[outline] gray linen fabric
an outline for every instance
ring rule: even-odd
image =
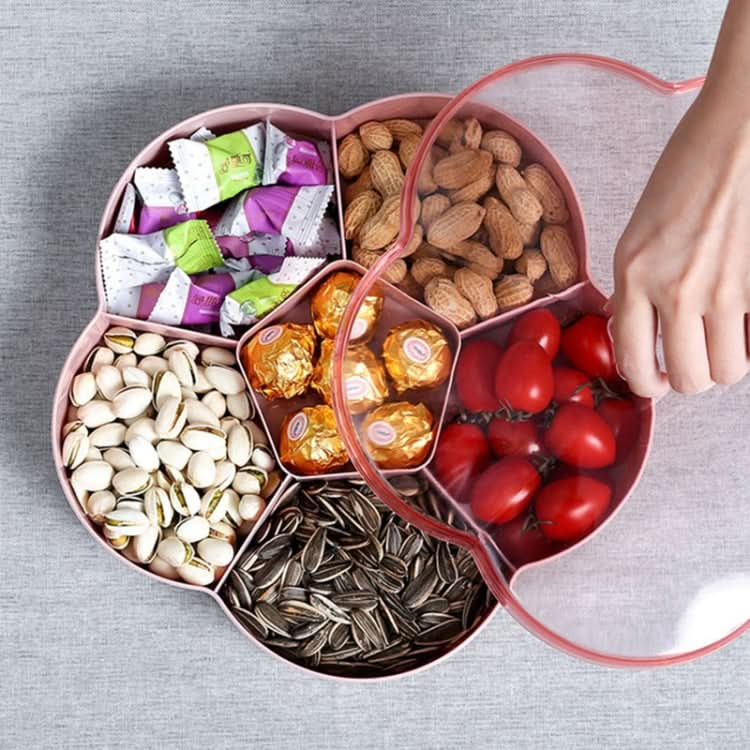
[[[747,748],[750,638],[696,663],[661,671],[615,671],[577,661],[543,645],[502,612],[468,647],[438,667],[406,679],[371,685],[333,683],[303,675],[258,651],[232,627],[210,599],[161,586],[134,574],[96,546],[69,510],[56,481],[49,450],[48,423],[52,391],[66,352],[94,311],[93,249],[100,213],[113,182],[140,147],[171,124],[195,112],[230,102],[275,100],[334,114],[377,97],[409,91],[457,91],[480,75],[514,59],[549,51],[587,51],[623,58],[672,80],[704,72],[723,8],[722,0],[649,3],[645,0],[417,2],[192,2],[6,2],[0,3],[0,157],[2,249],[1,452],[0,748],[302,747],[411,748]]]

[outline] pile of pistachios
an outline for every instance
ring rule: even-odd
[[[158,575],[198,585],[209,585],[219,578],[234,556],[236,541],[252,528],[281,480],[264,430],[253,421],[255,414],[232,349],[215,346],[200,347],[187,340],[168,340],[154,332],[137,333],[122,326],[109,329],[71,382],[69,420],[63,428],[62,461],[69,472],[72,489],[85,511],[111,546],[136,563],[146,565]]]

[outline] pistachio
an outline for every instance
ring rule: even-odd
[[[158,436],[162,438],[171,439],[176,438],[181,432],[185,424],[187,416],[184,403],[175,397],[170,397],[165,400],[158,412],[155,422],[155,429]]]
[[[107,537],[108,542],[115,550],[119,551],[124,552],[128,546],[131,538],[129,535],[121,534],[117,534],[119,535]]]
[[[251,433],[253,437],[254,446],[264,446],[268,447],[269,442],[265,432],[258,424],[250,421],[246,421],[242,423]]]
[[[198,451],[191,456],[187,466],[186,475],[188,480],[194,487],[203,489],[214,484],[216,474],[216,470],[214,462],[210,455],[204,451]]]
[[[147,490],[144,496],[144,510],[151,523],[156,526],[163,528],[169,527],[172,523],[174,516],[174,511],[167,491],[161,487],[153,486]]]
[[[114,352],[107,347],[99,346],[92,350],[86,359],[83,366],[83,371],[95,373],[104,365],[110,365],[114,362],[115,356]]]
[[[169,370],[165,370],[156,373],[153,378],[152,385],[152,391],[153,403],[157,410],[160,410],[167,398],[175,398],[182,400],[180,384],[175,374]]]
[[[254,448],[251,459],[252,464],[256,467],[266,472],[266,481],[267,479],[267,473],[274,469],[276,464],[275,460],[266,446],[259,446]]]
[[[157,556],[170,565],[178,567],[187,563],[193,558],[194,552],[191,544],[183,541],[175,536],[165,538],[157,545]]]
[[[171,503],[175,511],[182,516],[192,516],[198,513],[201,507],[201,500],[196,490],[190,485],[184,482],[175,482],[170,486],[169,494]]]
[[[151,379],[148,373],[138,367],[127,367],[122,372],[123,383],[127,386],[140,386],[150,388],[151,383]]]
[[[150,524],[147,517],[143,512],[129,508],[118,508],[106,514],[104,518],[105,522],[105,527],[110,533],[128,536],[136,536],[142,533],[148,529]]]
[[[123,380],[121,371],[112,365],[102,365],[97,372],[95,377],[95,381],[98,391],[105,400],[111,401],[117,392],[123,388]]]
[[[97,388],[95,376],[89,372],[83,372],[75,376],[72,383],[69,397],[72,404],[77,407],[81,406],[89,402],[96,396]]]
[[[206,518],[202,516],[197,515],[185,518],[177,523],[175,527],[176,537],[185,542],[194,543],[206,538],[209,534],[210,526]]]
[[[150,525],[143,533],[135,537],[130,545],[138,562],[143,564],[151,562],[155,556],[157,547],[161,538],[161,531],[158,526]]]
[[[147,356],[142,359],[138,365],[140,369],[148,374],[152,379],[158,372],[167,371],[168,369],[168,363],[163,357],[155,356]]]
[[[177,441],[169,440],[162,440],[157,444],[156,449],[159,458],[163,464],[173,467],[181,471],[185,468],[192,454],[190,450],[181,443]]]
[[[80,482],[76,480],[76,478],[72,474],[70,482],[73,492],[81,506],[85,509],[87,500],[90,494],[90,492],[82,486]]]
[[[95,428],[108,423],[113,422],[116,418],[109,401],[94,399],[79,408],[77,413],[78,417],[87,428]]]
[[[119,391],[114,397],[112,401],[112,408],[113,412],[117,418],[125,419],[137,417],[144,413],[151,403],[151,392],[148,388],[141,386],[127,386]]]
[[[231,485],[236,473],[236,466],[230,460],[223,460],[216,463],[216,475],[214,483],[217,488],[225,489]]]
[[[196,380],[193,389],[195,393],[201,395],[211,391],[213,387],[205,376],[205,372],[203,367],[196,365]]]
[[[91,445],[98,448],[107,448],[119,446],[125,440],[126,429],[125,425],[117,422],[111,422],[95,429],[89,434],[89,440]]]
[[[100,450],[96,447],[90,446],[85,458],[86,461],[98,461],[102,460],[102,454]]]
[[[211,409],[200,401],[195,399],[190,399],[185,401],[187,417],[187,423],[190,425],[205,425],[220,428],[220,424],[219,419]]]
[[[224,396],[216,390],[211,390],[203,396],[201,401],[204,406],[211,410],[218,420],[222,418],[226,412],[228,404]]]
[[[222,567],[228,565],[231,561],[234,554],[234,549],[232,545],[225,541],[207,537],[198,542],[197,547],[197,551],[201,559],[217,567]]]
[[[179,580],[179,575],[175,567],[171,565],[156,555],[153,560],[149,563],[148,568],[154,574],[166,579],[175,580]]]
[[[243,521],[256,521],[262,514],[266,506],[266,502],[260,495],[254,494],[246,494],[241,497],[239,505],[239,513]]]
[[[114,510],[116,506],[116,499],[114,494],[108,490],[101,490],[91,494],[86,501],[86,511],[88,515],[95,523],[104,524],[104,516]]]
[[[142,437],[153,445],[158,439],[156,428],[155,420],[149,417],[140,417],[131,423],[127,430],[125,437],[125,443],[130,442],[134,437],[138,436]]]
[[[168,492],[171,486],[172,482],[166,475],[164,471],[158,470],[152,473],[152,477],[154,482],[154,486],[164,489]]]
[[[157,470],[160,464],[160,460],[156,449],[145,437],[136,434],[128,443],[128,449],[131,457],[136,466],[150,473]]]
[[[117,472],[112,479],[112,484],[116,492],[120,495],[139,495],[143,493],[152,486],[153,481],[148,472],[143,469],[135,467],[130,467]]]
[[[123,496],[116,501],[116,509],[128,509],[135,510],[142,513],[145,513],[145,505],[140,499],[134,496]]]
[[[135,333],[131,330],[123,327],[113,327],[104,334],[104,343],[116,354],[124,354],[132,351],[135,343],[136,337]]]
[[[132,353],[121,354],[117,356],[114,362],[114,365],[121,373],[128,368],[137,366],[138,361],[136,355]]]
[[[256,468],[257,467],[247,466],[239,470],[236,474],[232,484],[232,488],[241,495],[252,494],[259,495],[267,480],[267,474]]]
[[[172,466],[166,465],[163,468],[163,472],[169,481],[167,486],[171,489],[171,485],[176,483],[179,484],[185,482],[184,476],[181,470],[179,470]]]
[[[237,540],[237,534],[235,529],[229,524],[224,521],[210,524],[209,538],[217,539],[228,542],[229,544],[234,545]],[[227,492],[234,492],[230,490]]]
[[[237,365],[237,361],[232,349],[214,346],[210,346],[203,349],[200,355],[200,361],[204,366],[215,365],[220,365],[232,367]]]
[[[171,350],[167,358],[170,369],[176,376],[180,384],[192,389],[197,381],[198,374],[194,360],[184,349],[178,349],[176,350]]]
[[[226,416],[220,419],[220,428],[228,435],[232,428],[236,425],[242,423],[236,417],[230,416]]]
[[[205,377],[214,388],[225,395],[230,395],[239,393],[245,391],[245,382],[243,376],[237,370],[219,365],[210,365],[205,368]]]
[[[248,420],[254,416],[254,409],[246,392],[242,392],[226,396],[226,407],[229,413],[241,421]]]
[[[103,453],[103,460],[110,464],[115,471],[120,471],[127,468],[136,466],[130,455],[127,451],[119,447],[115,447],[107,450]]]
[[[155,333],[148,332],[139,334],[135,341],[133,349],[137,355],[142,356],[156,355],[164,349],[166,343],[164,337]]]
[[[206,425],[189,425],[182,430],[180,437],[181,442],[187,447],[195,451],[205,450],[213,457],[218,452],[226,452],[226,435],[222,429]],[[223,458],[215,459],[216,460],[223,460]]]
[[[62,447],[62,451],[63,465],[70,469],[74,469],[83,463],[89,450],[90,445],[88,437],[79,431],[75,431],[70,433],[64,440]]]
[[[260,493],[263,498],[267,500],[272,496],[281,483],[282,480],[279,471],[272,471],[268,473],[268,478]]]
[[[213,566],[200,558],[195,557],[186,564],[181,566],[177,569],[180,576],[186,583],[203,586],[209,585],[213,582],[215,574]]]
[[[80,464],[74,471],[72,475],[73,481],[77,484],[80,489],[91,492],[108,489],[113,479],[114,472],[112,467],[104,460],[87,462]]]
[[[88,433],[88,430],[84,424],[78,419],[74,419],[64,424],[62,431],[62,438],[65,439],[69,435],[75,432],[80,433],[87,437]]]
[[[249,462],[252,455],[254,446],[252,436],[248,430],[240,423],[232,427],[228,434],[227,443],[227,451],[228,457],[236,466],[244,466]]]
[[[192,342],[185,340],[173,340],[166,345],[162,353],[167,359],[170,354],[177,351],[184,351],[194,360],[198,358],[200,351],[197,345]]]
[[[226,492],[228,500],[226,514],[224,520],[237,528],[242,523],[242,519],[239,510],[240,496],[234,489],[227,489]]]
[[[225,490],[215,487],[211,487],[203,496],[201,503],[201,507],[200,514],[206,518],[210,524],[216,523],[221,521],[225,515],[229,501],[229,497]]]
[[[183,401],[195,400],[199,400],[198,396],[194,390],[185,386],[181,386],[180,390],[180,394]]]

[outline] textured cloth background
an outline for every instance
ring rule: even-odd
[[[416,676],[377,685],[341,684],[305,676],[252,648],[208,597],[183,593],[134,574],[95,545],[70,511],[57,484],[49,450],[49,411],[54,385],[67,351],[96,308],[92,253],[100,213],[113,183],[137,150],[166,127],[199,110],[238,101],[276,101],[335,114],[379,96],[422,90],[456,92],[482,74],[517,58],[550,51],[587,51],[622,58],[672,80],[704,73],[724,4],[721,0],[649,1],[486,0],[353,2],[196,2],[60,3],[47,0],[21,4],[0,1],[0,134],[0,241],[5,261],[2,276],[0,467],[0,748],[328,748],[392,748],[746,748],[750,731],[750,637],[696,663],[661,671],[613,671],[571,659],[543,645],[502,612],[468,647],[442,665]]]

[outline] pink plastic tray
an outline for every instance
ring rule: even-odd
[[[541,563],[513,571],[484,530],[462,531],[437,523],[398,499],[385,474],[375,470],[361,448],[341,398],[338,394],[338,420],[355,466],[386,503],[409,522],[438,537],[470,549],[491,590],[518,621],[547,642],[572,654],[611,665],[661,665],[694,658],[729,642],[750,626],[750,578],[748,544],[750,525],[717,497],[742,487],[735,462],[721,462],[723,480],[697,470],[709,454],[716,463],[727,443],[722,436],[701,434],[699,440],[689,440],[689,431],[707,407],[726,416],[727,434],[742,429],[741,389],[733,400],[719,402],[714,395],[690,404],[672,396],[660,403],[655,423],[650,405],[644,405],[641,434],[647,437],[634,453],[617,489],[616,510],[591,539]],[[700,79],[672,85],[622,63],[588,56],[566,55],[531,59],[503,68],[473,85],[454,100],[439,94],[404,95],[371,103],[335,118],[300,109],[270,104],[233,105],[191,117],[159,136],[133,160],[113,189],[100,224],[99,239],[110,233],[124,189],[139,164],[166,162],[166,142],[204,126],[224,132],[270,115],[278,126],[335,142],[363,122],[398,117],[431,118],[440,113],[426,135],[415,162],[416,166],[446,119],[473,113],[518,135],[526,150],[547,165],[564,187],[573,215],[571,228],[582,257],[581,282],[554,299],[534,301],[533,305],[562,304],[598,311],[606,298],[599,288],[611,289],[609,267],[614,244],[661,148],[700,85]],[[67,391],[86,354],[108,326],[121,323],[138,330],[156,330],[167,336],[234,347],[237,342],[107,315],[105,311],[97,256],[98,313],[71,351],[58,382],[52,417],[53,453],[64,492],[79,519],[110,552],[79,507],[62,467],[59,435],[67,413]],[[356,308],[398,249],[367,273],[352,301],[337,342],[338,352],[344,351]],[[514,311],[461,334],[463,339],[503,325],[519,313]],[[722,544],[704,530],[707,510],[715,526],[723,528]],[[409,200],[404,199],[401,226],[406,235],[413,224]],[[405,194],[413,192],[417,166],[408,173]],[[224,579],[207,592],[228,612],[218,593]],[[259,406],[273,438],[276,422]],[[653,429],[649,470],[641,477]],[[291,312],[300,299],[297,295],[283,307]],[[340,185],[336,184],[341,225]],[[724,607],[711,606],[719,597]]]

